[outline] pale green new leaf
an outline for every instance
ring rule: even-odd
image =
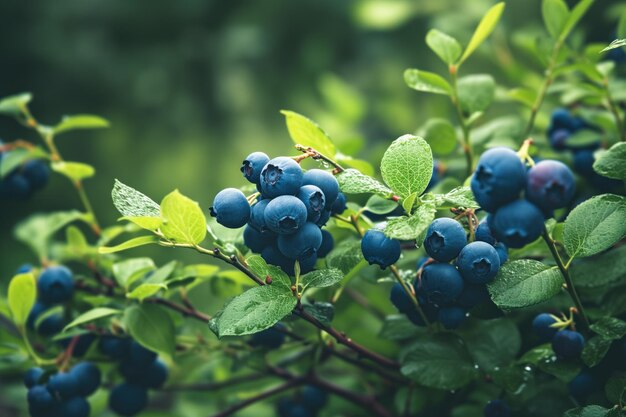
[[[87,178],[92,177],[95,173],[95,169],[90,165],[83,163],[77,162],[55,161],[51,165],[52,170],[61,174],[65,176],[74,182],[77,182]]]
[[[160,230],[166,238],[177,243],[198,244],[203,241],[206,235],[207,231],[206,219],[198,203],[184,196],[177,189],[163,199],[161,205],[161,214],[165,221]]]
[[[404,198],[409,196],[414,193],[420,196],[426,188],[432,175],[433,167],[433,161],[432,152],[427,142],[421,137],[410,135],[404,135],[392,142],[384,154],[381,163],[381,171],[384,181],[395,193]]]
[[[545,26],[552,38],[557,39],[559,38],[568,19],[569,15],[569,9],[566,3],[562,0],[544,0],[542,4],[542,14]]]
[[[31,273],[26,273],[24,274],[18,274],[11,279],[8,290],[8,304],[12,319],[16,326],[21,327],[25,325],[31,310],[36,300],[37,295],[36,282],[34,275]]]
[[[321,127],[311,120],[304,116],[295,112],[286,110],[280,111],[285,117],[288,130],[293,142],[307,147],[310,147],[330,158],[334,158],[336,151],[336,147],[325,131]]]
[[[421,135],[423,136],[430,146],[433,153],[440,155],[448,155],[456,149],[458,141],[455,129],[447,119],[439,118],[430,118],[427,122],[420,130]]]
[[[425,204],[418,207],[414,213],[410,217],[404,216],[389,220],[384,230],[385,235],[391,238],[402,240],[415,240],[427,229],[435,217],[436,210],[434,206],[427,204]]]
[[[384,197],[392,197],[393,191],[375,179],[365,175],[355,169],[347,169],[337,175],[336,178],[343,193],[350,194],[372,193],[380,195]]]
[[[127,329],[132,337],[140,344],[150,350],[172,356],[175,349],[175,330],[173,322],[169,314],[161,307],[157,305],[148,303],[131,307],[125,311],[124,320]]]
[[[461,55],[462,51],[462,48],[458,41],[452,37],[436,29],[432,29],[427,33],[426,40],[427,45],[436,53],[443,62],[449,65],[455,63]]]
[[[505,2],[500,2],[490,8],[483,17],[476,29],[460,60],[459,64],[465,61],[484,41],[493,31],[499,20],[505,7]]]
[[[142,236],[131,239],[115,246],[110,247],[104,246],[99,248],[98,252],[102,254],[108,254],[122,251],[137,247],[155,243],[158,243],[159,240],[156,236],[151,235],[147,236]]]
[[[48,241],[53,235],[67,225],[79,219],[84,219],[84,214],[75,210],[70,211],[57,212],[46,214],[35,214],[29,217],[18,224],[14,231],[16,239],[28,245],[41,257],[46,257],[48,248]]]
[[[596,0],[580,0],[573,8],[563,26],[560,37],[559,36],[559,41],[564,41],[577,24],[594,2]]]
[[[437,94],[448,95],[452,95],[452,89],[449,83],[442,77],[435,73],[414,69],[407,69],[404,73],[404,78],[405,82],[409,87],[418,91],[427,92]]]
[[[93,115],[84,114],[82,115],[75,115],[63,117],[62,121],[53,128],[54,135],[71,130],[86,129],[100,129],[109,127],[109,122],[105,119],[101,117]]]
[[[64,332],[76,326],[95,321],[102,318],[109,317],[115,315],[121,314],[123,312],[121,310],[104,307],[100,307],[88,311],[82,314],[66,326],[63,330]]]
[[[0,100],[0,114],[11,116],[19,116],[28,103],[32,100],[32,93],[22,93],[16,95],[5,97]]]
[[[160,283],[145,283],[139,285],[130,292],[126,294],[126,297],[130,299],[137,299],[141,301],[156,294],[162,290],[167,289],[167,285]]]
[[[142,193],[124,184],[116,179],[112,192],[112,196],[113,202],[116,208],[123,216],[130,217],[160,217],[160,208],[158,204]]]

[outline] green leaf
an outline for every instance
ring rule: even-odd
[[[92,177],[95,173],[95,169],[90,165],[83,163],[76,162],[54,161],[51,165],[52,170],[61,174],[65,176],[74,182],[80,181],[87,178]]]
[[[44,214],[38,214],[32,215],[17,225],[14,232],[16,239],[28,245],[38,256],[43,258],[47,257],[48,242],[51,237],[61,229],[70,223],[83,218],[84,214],[76,210]]]
[[[618,340],[625,336],[626,336],[626,322],[614,317],[603,317],[592,324],[590,327],[594,332],[610,340]]]
[[[175,330],[174,325],[170,316],[164,309],[157,305],[151,304],[143,304],[125,309],[124,322],[131,336],[140,344],[150,350],[170,356],[174,355],[175,345]]]
[[[588,147],[597,143],[602,137],[598,132],[588,129],[580,129],[572,134],[568,139],[567,144],[573,148],[583,148]]]
[[[569,9],[566,3],[562,0],[544,0],[542,3],[542,14],[545,26],[552,38],[558,39],[562,32],[569,15]]]
[[[455,63],[461,55],[462,49],[458,41],[452,37],[436,29],[432,29],[427,34],[426,39],[426,43],[439,57],[443,62],[449,65]]]
[[[113,274],[118,284],[122,287],[127,288],[135,281],[143,277],[147,273],[156,269],[156,268],[152,259],[145,257],[133,258],[124,260],[113,264],[112,269]]]
[[[206,235],[207,231],[206,219],[198,203],[184,196],[175,190],[163,199],[161,205],[161,213],[166,222],[161,227],[161,231],[166,238],[175,242],[195,245],[203,241]]]
[[[297,302],[297,298],[292,294],[291,290],[283,286],[264,285],[250,289],[232,300],[224,309],[218,321],[218,329],[219,337],[228,336],[239,336],[256,333],[272,326],[280,320],[291,313]]]
[[[467,346],[470,354],[478,365],[483,371],[490,372],[511,363],[520,351],[522,342],[520,333],[514,322],[508,319],[498,319],[494,320],[469,322],[471,323],[462,330],[461,335]]]
[[[420,131],[430,146],[433,153],[440,155],[447,155],[451,153],[456,149],[458,141],[455,129],[447,119],[439,118],[431,118]]]
[[[386,184],[390,186],[395,193],[404,198],[409,196],[414,193],[421,195],[426,188],[432,175],[433,167],[433,159],[430,147],[423,138],[411,135],[404,135],[392,142],[384,154],[381,163],[381,170],[382,176]]]
[[[390,315],[385,318],[378,337],[385,340],[406,340],[411,339],[420,334],[420,329],[417,327],[409,320],[405,314],[399,314],[395,315]]]
[[[114,253],[149,244],[158,243],[159,239],[155,236],[150,235],[148,236],[142,236],[134,238],[122,243],[115,246],[109,247],[104,246],[99,248],[98,251],[101,254],[107,254]]]
[[[389,220],[384,230],[385,235],[391,238],[402,240],[415,240],[426,230],[434,219],[436,211],[435,207],[429,204],[425,204],[418,207],[416,211],[409,217],[405,216],[394,218]]]
[[[581,203],[572,210],[565,221],[563,232],[565,250],[572,257],[578,256],[582,257],[594,255],[607,249],[626,236],[626,197],[610,194],[604,194],[592,198]]]
[[[605,394],[610,403],[617,404],[623,402],[626,392],[626,374],[615,374],[609,378],[604,388]]]
[[[126,294],[126,297],[130,299],[137,299],[141,301],[156,294],[162,290],[167,289],[167,285],[163,284],[155,283],[143,283],[135,288],[130,292]]]
[[[536,91],[529,88],[522,87],[518,88],[515,88],[508,91],[507,94],[510,98],[519,102],[525,105],[530,108],[533,107],[536,100],[536,95],[537,97]]]
[[[291,111],[281,110],[281,112],[285,117],[288,130],[293,142],[304,146],[313,148],[317,151],[333,159],[337,151],[335,145],[323,129],[311,120],[300,114]]]
[[[329,287],[335,285],[339,283],[343,280],[344,276],[341,270],[334,268],[330,269],[321,269],[315,270],[304,275],[300,278],[300,282],[304,289],[309,287],[320,288]]]
[[[592,405],[584,407],[573,409],[566,411],[563,417],[611,417],[610,410],[600,406],[596,405]],[[619,413],[614,416],[619,417]]]
[[[363,259],[360,240],[347,240],[340,242],[326,258],[326,264],[328,268],[335,268],[340,270],[345,274],[347,274],[360,263]]]
[[[495,82],[492,76],[484,74],[477,74],[463,77],[458,80],[458,98],[462,109],[465,115],[468,116],[478,112],[483,112],[492,104],[495,94]]]
[[[626,39],[615,39],[606,47],[599,52],[606,52],[610,50],[620,48],[626,46]]]
[[[585,343],[583,351],[581,355],[582,361],[589,367],[593,367],[599,364],[606,355],[610,347],[612,342],[611,340],[601,336],[594,336]]]
[[[11,116],[17,116],[21,115],[23,110],[26,106],[32,99],[32,93],[22,93],[15,95],[6,97],[0,100],[0,114]]]
[[[384,197],[389,197],[393,195],[393,191],[374,178],[365,175],[354,169],[347,169],[337,175],[336,178],[343,193],[350,194],[372,193],[380,195]]]
[[[272,280],[272,285],[278,285],[289,288],[291,287],[291,280],[288,275],[279,268],[273,265],[268,265],[262,257],[258,255],[252,255],[247,258],[246,262],[251,271],[262,280],[265,280],[269,276]]]
[[[479,206],[474,197],[470,187],[465,186],[457,187],[445,194],[435,194],[435,204],[439,209],[446,208],[456,208],[460,207],[467,208],[478,208]]]
[[[413,207],[415,206],[415,203],[418,198],[418,194],[416,193],[412,193],[412,194],[406,197],[402,200],[402,207],[405,212],[410,215],[413,211]]]
[[[143,283],[157,284],[161,284],[165,283],[172,274],[178,265],[178,261],[173,260],[152,272],[148,278]]]
[[[435,334],[430,337],[418,340],[401,359],[401,373],[419,384],[427,387],[448,390],[458,389],[468,384],[478,376],[473,363],[465,347],[457,337],[451,334]]]
[[[533,260],[518,260],[505,263],[492,283],[488,284],[488,288],[494,303],[503,310],[509,310],[528,306],[540,303],[549,299],[561,291],[563,280],[558,269]]]
[[[330,325],[334,317],[334,307],[331,303],[323,302],[316,302],[313,304],[304,304],[303,307],[305,311],[313,316],[324,325]]]
[[[85,114],[81,115],[64,116],[62,121],[53,128],[54,134],[59,134],[70,130],[89,129],[100,129],[109,127],[109,122],[105,119],[98,116]]]
[[[113,202],[116,208],[123,216],[130,217],[160,217],[161,213],[159,205],[151,199],[140,192],[124,184],[116,179],[112,192],[112,196]]]
[[[446,95],[452,95],[452,89],[449,83],[442,77],[434,73],[415,69],[407,69],[404,73],[404,79],[407,86],[418,91]]]
[[[24,326],[28,318],[30,312],[36,300],[37,295],[36,282],[34,275],[31,272],[14,276],[9,283],[7,299],[8,297],[8,304],[13,321],[18,328]]]
[[[28,149],[18,148],[12,150],[8,152],[4,152],[2,160],[0,162],[0,177],[4,177],[19,167],[28,160],[35,159],[46,159],[49,157],[46,151],[38,147],[33,147]]]
[[[593,168],[597,173],[606,177],[617,179],[624,181],[626,181],[626,142],[619,142],[614,145],[608,150],[600,155],[600,157],[593,163]]]
[[[594,2],[594,0],[580,0],[574,7],[571,11],[564,25],[559,38],[559,41],[564,41],[577,24]]]
[[[460,60],[459,64],[465,61],[484,41],[492,32],[497,24],[501,16],[505,6],[505,2],[500,2],[490,8],[484,16],[475,30],[473,35]]]
[[[118,220],[125,220],[129,221],[142,228],[153,232],[159,229],[163,223],[164,219],[160,217],[150,217],[144,216],[140,217],[124,216]]]
[[[66,326],[63,330],[63,333],[70,329],[79,325],[91,322],[107,317],[120,314],[122,313],[122,311],[115,309],[103,307],[99,307],[88,311],[82,314]]]
[[[375,214],[382,215],[390,213],[398,207],[397,203],[391,200],[385,199],[375,194],[368,199],[363,209]]]
[[[580,371],[580,366],[578,363],[560,360],[556,360],[553,355],[549,360],[541,361],[537,363],[538,368],[544,372],[554,376],[561,381],[566,383],[570,381],[576,377]]]
[[[626,276],[626,245],[621,246],[601,254],[588,258],[578,260],[570,265],[570,274],[576,286],[592,288],[606,285],[623,280]],[[596,272],[602,270],[602,275]]]

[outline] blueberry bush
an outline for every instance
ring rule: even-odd
[[[491,34],[506,9],[501,2],[486,11],[470,39],[461,42],[436,28],[429,31],[424,42],[442,62],[440,73],[408,68],[403,79],[410,89],[447,98],[455,118],[434,117],[416,131],[389,142],[376,176],[369,162],[343,152],[322,127],[295,111],[282,111],[294,148],[285,155],[269,155],[253,146],[243,155],[218,155],[243,174],[241,180],[199,204],[175,189],[159,201],[133,188],[132,177],[112,184],[112,205],[119,213],[119,224],[102,225],[89,198],[84,182],[96,172],[91,165],[64,159],[57,144],[68,130],[108,128],[108,120],[92,115],[67,116],[54,126],[40,123],[30,112],[30,93],[0,99],[0,111],[36,134],[41,141],[18,139],[0,144],[0,201],[24,200],[46,185],[51,174],[64,176],[79,195],[81,208],[35,214],[15,225],[15,238],[29,246],[40,262],[18,266],[0,303],[3,386],[24,391],[17,409],[33,417],[175,415],[185,402],[185,415],[229,416],[253,406],[279,417],[336,416],[518,416],[619,417],[626,411],[626,126],[626,82],[621,78],[625,39],[607,45],[587,44],[576,28],[595,1],[581,0],[569,7],[564,0],[543,0],[541,9],[545,26],[541,39],[532,49],[542,69],[514,88],[497,85],[492,74],[465,73],[466,63]],[[173,260],[162,265],[136,253],[145,245],[158,245]],[[490,107],[501,100],[520,104],[515,114],[490,118]],[[375,317],[377,325],[350,336],[362,322],[342,318],[349,311]],[[183,251],[194,251],[197,263],[185,264],[176,257]],[[626,28],[626,14],[618,25]]]

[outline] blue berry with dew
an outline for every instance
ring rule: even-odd
[[[502,206],[518,198],[521,192],[526,187],[526,169],[520,158],[516,152],[508,148],[502,147],[496,147],[489,150],[482,154],[470,183],[472,191],[476,200],[482,208],[489,212],[493,212]]]
[[[316,254],[322,243],[322,234],[320,228],[314,223],[307,222],[295,233],[287,235],[280,235],[277,240],[278,247],[282,254],[291,259],[295,259],[300,260],[308,258]]]
[[[322,242],[318,250],[317,249],[317,254],[319,258],[324,258],[334,247],[334,239],[331,233],[325,230],[321,230],[322,236]]]
[[[438,261],[443,262],[447,262],[457,257],[460,252],[467,244],[467,240],[466,233],[462,225],[456,220],[448,218],[440,218],[434,220],[428,228],[424,242],[424,247],[429,256]]]
[[[260,179],[261,173],[265,165],[269,162],[270,158],[265,153],[261,152],[254,152],[245,158],[240,169],[244,177],[249,181],[254,184],[260,184]]]
[[[271,200],[265,209],[264,213],[264,217],[266,225],[270,230],[280,235],[287,234],[292,234],[299,230],[306,222],[307,216],[307,210],[305,205],[301,200],[294,196],[286,195],[282,195]]]
[[[269,161],[263,168],[261,172],[260,179],[261,192],[265,198],[273,198],[286,195],[296,195],[303,183],[303,173],[300,165],[291,158],[285,157],[277,157]]]
[[[484,408],[483,412],[485,417],[510,417],[510,409],[508,405],[504,400],[500,399],[496,399],[488,402]]]
[[[268,230],[263,232],[260,232],[252,226],[248,225],[244,228],[243,238],[245,246],[249,248],[252,252],[256,253],[260,253],[268,246],[275,244],[276,240],[276,235]]]
[[[262,347],[270,349],[276,349],[280,347],[285,342],[286,336],[283,330],[287,329],[283,323],[278,323],[274,325],[274,326],[260,332],[253,334],[250,339],[249,344],[254,347]]]
[[[142,411],[147,406],[148,400],[148,393],[146,388],[136,385],[128,383],[123,383],[114,387],[111,391],[109,397],[109,408],[119,415],[126,417],[130,417],[135,415]]]
[[[424,267],[422,271],[420,286],[420,290],[424,293],[428,302],[438,305],[444,305],[453,302],[457,297],[461,295],[464,286],[463,279],[456,267],[446,263],[432,263]]]
[[[533,331],[535,332],[542,342],[546,342],[550,341],[559,330],[557,327],[552,326],[557,323],[557,319],[553,315],[546,313],[541,313],[536,316],[533,320],[532,325]]]
[[[74,281],[72,272],[66,266],[57,266],[47,268],[41,273],[37,282],[37,287],[39,299],[46,304],[50,304],[63,303],[69,301],[72,297],[74,290]]]
[[[312,185],[303,185],[296,196],[304,203],[307,210],[307,221],[315,222],[320,219],[322,213],[325,209],[325,204],[326,202],[325,197],[322,191],[319,187]]]
[[[486,220],[481,221],[475,231],[475,240],[485,242],[491,245],[496,245],[496,239],[493,235],[490,229],[487,218]]]
[[[382,231],[375,229],[369,229],[362,238],[361,244],[361,248],[364,258],[370,265],[374,264],[379,265],[382,270],[397,262],[401,254],[401,247],[399,241],[386,237]]]
[[[517,200],[498,209],[493,215],[489,216],[490,227],[497,239],[503,243],[508,247],[515,248],[520,248],[536,240],[542,233],[544,226],[544,215],[538,207],[526,200]]]
[[[585,339],[579,332],[571,330],[560,330],[552,337],[552,347],[557,357],[567,360],[573,360],[579,358],[585,343]]]
[[[390,299],[391,303],[395,306],[398,311],[402,313],[406,313],[415,309],[415,308],[410,296],[407,294],[403,287],[400,283],[394,283],[391,289],[390,295]]]
[[[326,209],[330,209],[333,204],[338,197],[339,193],[339,185],[334,175],[327,171],[319,169],[312,169],[307,171],[303,174],[302,181],[302,185],[313,185],[321,189],[325,197],[325,205]]]
[[[334,214],[339,215],[343,213],[346,209],[347,207],[347,201],[345,196],[343,193],[339,193],[336,199],[333,203],[331,207],[331,213]]]
[[[458,269],[465,281],[474,284],[485,284],[493,281],[500,268],[500,258],[495,248],[486,242],[476,241],[465,246],[461,251],[457,260],[457,265]]]
[[[449,306],[447,307],[442,307],[439,311],[438,316],[438,320],[445,328],[450,330],[459,328],[463,324],[467,318],[467,311],[463,307],[455,306]]]
[[[566,207],[571,201],[575,192],[575,181],[574,176],[570,169],[561,162],[553,160],[543,160],[532,167],[528,173],[528,181],[525,195],[527,199],[545,212],[548,213],[556,209]]]
[[[240,190],[233,188],[226,188],[218,193],[213,200],[213,204],[210,208],[210,215],[216,218],[218,223],[226,227],[236,229],[244,226],[250,218],[250,205],[245,195]]]

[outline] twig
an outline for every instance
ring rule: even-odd
[[[322,160],[328,163],[333,166],[336,174],[346,170],[338,163],[334,160],[311,147],[307,147],[296,143],[295,148],[304,153],[309,157],[316,160]]]
[[[238,385],[256,381],[271,376],[267,374],[258,372],[260,373],[255,373],[232,378],[222,382],[218,382],[200,383],[184,385],[175,385],[164,388],[163,391],[216,391]]]

